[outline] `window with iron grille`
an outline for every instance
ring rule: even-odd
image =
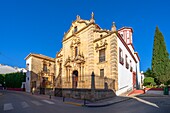
[[[126,64],[126,68],[129,69],[128,57],[129,56],[125,55]]]
[[[104,62],[105,60],[105,49],[101,49],[100,51],[99,49],[99,62]]]
[[[119,48],[119,63],[123,65],[124,63],[123,52],[121,48]]]
[[[47,72],[47,64],[43,64],[43,71]]]
[[[132,61],[130,59],[130,69],[131,73],[133,69],[132,66]]]
[[[100,77],[104,77],[104,69],[100,69]]]

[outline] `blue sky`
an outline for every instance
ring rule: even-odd
[[[145,71],[149,67],[151,67],[151,63],[153,42],[154,37],[155,27],[158,26],[162,33],[163,33],[168,51],[170,51],[170,42],[168,39],[170,36],[169,28],[170,24],[170,2],[167,0],[109,0],[42,0],[0,0],[0,64],[6,64],[12,66],[25,67],[25,62],[24,58],[30,53],[38,53],[46,55],[51,57],[55,57],[57,52],[59,51],[62,46],[61,42],[64,34],[70,28],[71,22],[76,19],[76,15],[80,15],[84,19],[90,19],[91,12],[94,12],[95,16],[95,22],[100,25],[103,29],[110,29],[113,21],[116,23],[118,29],[124,26],[132,27],[134,31],[133,36],[133,41],[135,49],[139,54],[141,61],[141,70]]]

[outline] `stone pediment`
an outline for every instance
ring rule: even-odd
[[[85,62],[84,56],[82,55],[78,55],[78,56],[73,59],[72,60],[69,56],[66,60],[64,66],[67,67],[72,67],[72,66],[74,63],[79,64],[84,64]]]
[[[77,55],[79,56],[75,57],[74,62],[78,63],[78,64],[86,62],[85,61],[84,56],[82,55]]]
[[[84,28],[87,27],[88,24],[89,26],[90,22],[89,20],[84,20],[80,18],[81,17],[77,15],[77,16],[76,20],[72,22],[72,24],[69,29],[65,34],[64,32],[64,36],[63,40],[64,40],[70,37],[75,34],[76,34]]]
[[[67,67],[71,67],[71,61],[70,57],[68,57],[65,62],[64,66]]]
[[[62,49],[56,54],[56,58],[59,58],[63,56],[63,54]]]
[[[95,43],[95,50],[98,51],[102,49],[105,49],[107,46],[108,45],[107,40],[101,40]]]

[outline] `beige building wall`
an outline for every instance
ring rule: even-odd
[[[55,66],[55,60],[49,57],[43,56],[45,55],[37,54],[29,54],[26,58],[27,62],[28,60],[27,64],[29,68],[28,70],[29,70],[28,74],[31,74],[27,76],[30,76],[30,88],[36,87],[35,88],[45,87],[50,88],[50,87],[54,87],[54,82],[55,68],[54,70]],[[42,83],[43,85],[43,80],[44,78],[49,79],[46,81],[46,85],[43,86]],[[45,64],[47,66],[47,70],[45,71],[43,70]]]
[[[56,55],[55,59],[43,55],[37,54],[31,54],[27,56],[26,60],[31,59],[31,69],[32,81],[36,81],[37,87],[40,86],[41,78],[40,76],[44,77],[48,77],[48,81],[53,81],[53,87],[60,88],[78,88],[91,89],[91,75],[93,71],[95,75],[95,88],[100,89],[108,88],[113,90],[116,92],[120,92],[120,83],[124,85],[126,80],[133,79],[130,77],[123,78],[124,74],[127,71],[125,66],[121,67],[119,62],[120,58],[119,53],[119,48],[121,47],[123,51],[127,51],[127,55],[129,56],[130,53],[134,54],[134,48],[132,42],[132,35],[133,31],[132,28],[128,28],[124,27],[118,30],[117,31],[114,21],[112,25],[111,30],[102,29],[99,25],[95,24],[94,16],[93,12],[90,20],[84,20],[77,16],[76,20],[71,24],[70,28],[64,35],[62,42],[62,47],[60,51]],[[44,72],[42,71],[44,62],[47,66],[51,73]],[[135,62],[132,62],[132,65],[135,65]],[[121,93],[125,91],[126,90],[122,90]],[[139,67],[138,65],[138,70],[140,70]],[[130,74],[132,72],[128,71]],[[128,32],[124,32],[128,30]],[[133,59],[137,59],[136,57]],[[128,83],[131,84],[133,83]]]
[[[62,71],[55,71],[57,72],[56,76],[58,76],[58,80],[60,78],[59,82],[57,84],[61,83],[63,84],[59,86],[65,88],[73,88],[74,82],[73,74],[75,70],[78,71],[78,75],[77,86],[76,88],[91,88],[91,75],[93,71],[95,74],[95,81],[96,88],[100,89],[104,89],[104,85],[105,81],[107,83],[109,88],[116,90],[117,74],[117,38],[116,33],[108,31],[109,30],[102,30],[96,23],[95,25],[94,21],[92,17],[89,21],[80,19],[75,20],[72,24],[70,28],[63,38],[63,46],[61,50],[56,56],[56,70],[59,70],[59,65],[63,64],[62,65]],[[101,50],[104,49],[105,51],[105,61],[101,62],[99,62],[99,51]],[[100,77],[100,69],[104,69],[104,77]],[[79,48],[78,49],[78,55],[79,56],[75,57],[75,47]],[[74,32],[75,27],[77,28],[76,32]]]

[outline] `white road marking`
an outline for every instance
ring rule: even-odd
[[[32,103],[38,106],[44,105],[40,103],[41,102],[35,101],[31,101]]]
[[[10,110],[14,109],[12,104],[10,103],[6,103],[8,104],[4,104],[4,111],[9,110]]]
[[[42,101],[47,103],[50,104],[54,104],[56,103],[46,100],[42,100]]]
[[[159,108],[159,106],[158,106],[154,103],[152,103],[148,101],[135,97],[132,97],[135,99],[141,102],[152,106],[155,107]]]
[[[21,102],[22,108],[26,108],[30,106],[25,102]]]

